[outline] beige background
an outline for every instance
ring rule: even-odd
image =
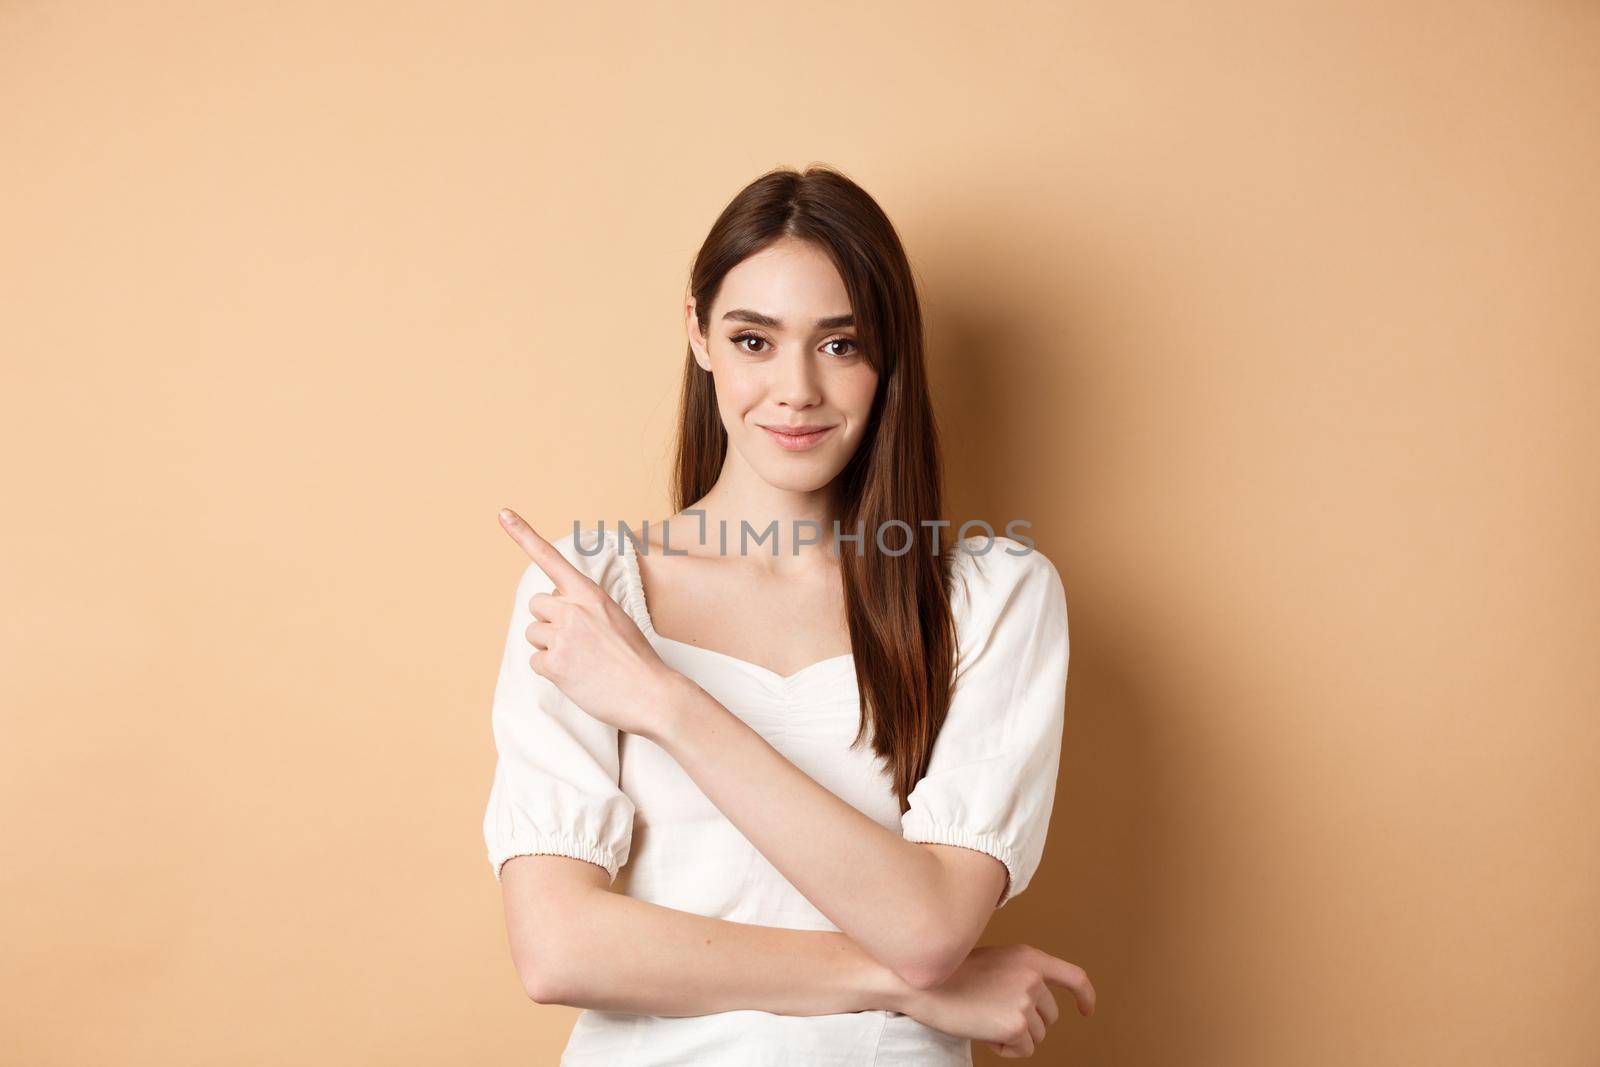
[[[494,523],[504,503],[558,535],[573,519],[660,516],[683,342],[679,304],[691,255],[725,200],[769,165],[830,161],[865,184],[899,225],[924,289],[955,517],[1024,518],[1066,579],[1073,631],[1066,760],[1045,867],[987,939],[1031,941],[1087,966],[1101,993],[1096,1018],[1062,1017],[1034,1063],[1223,1066],[1591,1064],[1600,1040],[1600,815],[1599,639],[1600,6],[1569,2],[934,4],[0,4],[0,308],[5,597],[0,760],[0,1061],[18,1064],[525,1064],[554,1062],[575,1012],[525,1002],[510,964],[479,827],[494,759],[487,710],[521,555]]]

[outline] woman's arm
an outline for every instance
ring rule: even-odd
[[[601,725],[650,739],[671,754],[701,790],[791,884],[842,932],[916,988],[928,989],[944,981],[967,957],[996,906],[1027,883],[1040,842],[1023,843],[1019,829],[1042,828],[1044,819],[1019,806],[1040,799],[1000,784],[1007,779],[1054,786],[1053,752],[1058,751],[1066,656],[1064,598],[1049,560],[995,568],[1004,574],[1034,575],[1026,595],[999,590],[984,599],[1014,611],[1005,624],[988,617],[975,623],[991,636],[956,686],[941,740],[956,720],[967,719],[978,743],[967,752],[936,744],[921,791],[944,750],[956,769],[926,796],[945,801],[938,819],[919,808],[916,834],[889,831],[812,779],[686,676],[666,666],[623,605],[530,527],[507,512],[507,527],[554,593],[539,592],[514,614],[501,678],[525,680],[513,667],[525,621],[533,671]],[[595,786],[620,803],[614,758],[608,754],[583,761],[587,773],[607,763],[608,783]],[[1046,616],[1042,595],[1054,591],[1054,616]],[[1005,749],[997,754],[987,736],[996,732]],[[965,812],[967,798],[980,802],[978,811]],[[518,598],[534,586],[525,579]]]
[[[1006,887],[1006,869],[996,858],[962,847],[915,843],[884,827],[805,774],[759,734],[687,677],[679,674],[660,727],[649,736],[681,765],[702,791],[797,890],[849,938],[915,988],[929,988],[943,981],[970,953]]]
[[[515,856],[501,869],[507,927],[514,963],[531,1000],[606,1011],[665,1016],[689,1016],[749,1008],[787,1015],[813,1015],[874,1010],[904,1011],[916,991],[842,932],[785,929],[714,919],[639,900],[610,890],[604,870],[590,863],[561,856]]]

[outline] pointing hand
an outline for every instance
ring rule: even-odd
[[[627,612],[587,575],[512,510],[501,511],[501,525],[538,568],[551,579],[555,591],[533,595],[528,603],[534,619],[525,632],[534,651],[528,660],[533,671],[553,683],[584,712],[623,731],[647,737],[656,736],[663,725],[670,690],[680,675],[666,665]]]

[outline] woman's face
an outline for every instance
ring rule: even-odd
[[[775,487],[806,493],[825,487],[843,469],[864,436],[879,376],[860,350],[845,284],[827,254],[815,245],[793,238],[782,238],[733,267],[724,277],[702,335],[692,296],[686,306],[689,340],[697,363],[713,375],[720,414],[732,446],[761,478]],[[787,436],[780,431],[803,429],[822,431],[804,436]]]

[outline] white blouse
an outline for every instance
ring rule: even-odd
[[[1065,595],[1058,571],[1044,555],[1004,536],[966,538],[953,560],[952,606],[957,625],[958,669],[948,715],[903,817],[886,774],[867,743],[849,748],[860,718],[854,658],[846,653],[785,676],[747,661],[657,634],[648,613],[634,543],[601,526],[553,544],[625,609],[668,666],[690,677],[808,775],[874,820],[909,840],[962,846],[995,856],[1009,872],[1002,906],[1024,890],[1040,864],[1055,793],[1061,747],[1069,644]],[[550,579],[531,562],[518,583],[491,713],[498,760],[482,829],[493,871],[518,854],[553,854],[585,860],[605,868],[615,891],[668,907],[736,922],[806,930],[837,930],[734,826],[662,748],[589,716],[529,666],[530,597],[553,589]],[[880,1010],[804,1017],[744,1009],[683,1018],[584,1011],[579,1016],[560,1063],[566,1067],[627,1067],[798,1064],[872,1067],[970,1065],[970,1041],[933,1029],[904,1014]]]

